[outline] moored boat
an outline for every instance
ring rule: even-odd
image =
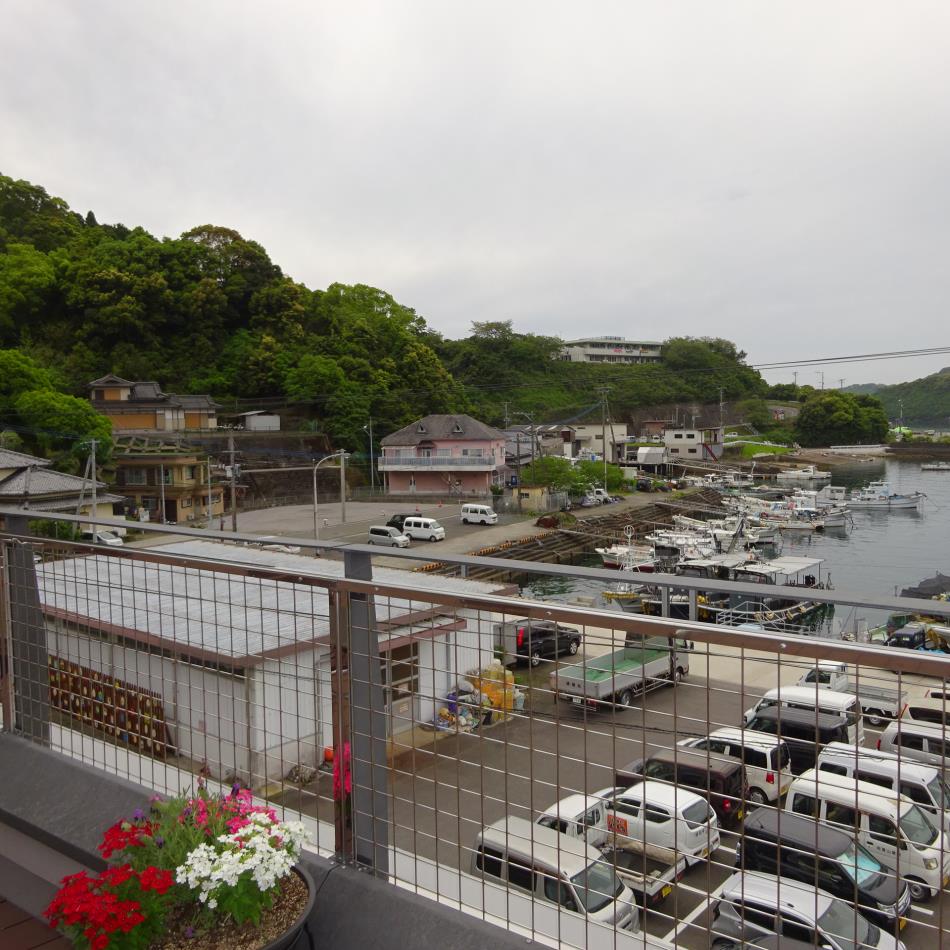
[[[902,510],[917,509],[924,494],[918,491],[907,494],[893,492],[889,483],[885,481],[873,481],[863,488],[851,492],[847,503],[849,508],[859,510]]]

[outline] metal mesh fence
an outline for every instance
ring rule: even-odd
[[[942,655],[521,600],[505,585],[393,571],[356,552],[334,562],[201,540],[132,551],[8,538],[1,543],[0,603],[3,724],[54,750],[166,794],[179,793],[204,775],[212,787],[238,783],[310,824],[316,850],[550,945],[579,947],[768,945],[769,934],[813,946],[934,947],[942,941],[948,907],[950,804],[944,726],[950,660]]]

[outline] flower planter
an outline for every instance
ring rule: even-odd
[[[260,950],[291,950],[297,946],[302,935],[306,937],[306,942],[301,941],[299,946],[308,946],[310,950],[314,950],[313,938],[307,923],[314,906],[316,894],[316,887],[311,875],[304,865],[299,865],[294,867],[294,873],[303,880],[308,890],[308,899],[297,919],[293,924],[284,934],[261,947]]]

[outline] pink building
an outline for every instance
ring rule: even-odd
[[[502,483],[502,470],[505,464],[505,435],[466,414],[426,416],[381,440],[382,453],[378,460],[379,471],[383,474],[387,491],[391,493],[456,493],[464,495],[487,495],[492,485]]]

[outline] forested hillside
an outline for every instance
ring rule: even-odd
[[[618,420],[637,406],[669,402],[704,403],[742,398],[763,393],[766,385],[733,344],[716,338],[667,340],[662,364],[634,367],[573,364],[557,360],[558,339],[515,332],[510,323],[474,319],[470,337],[452,341],[431,330],[421,316],[384,291],[368,286],[335,284],[313,291],[284,274],[259,244],[224,226],[200,225],[175,238],[157,238],[139,227],[99,223],[92,211],[81,215],[37,185],[0,176],[0,348],[19,351],[48,372],[55,390],[84,398],[88,382],[110,371],[134,379],[154,379],[171,392],[208,392],[222,400],[265,400],[263,404],[294,403],[296,412],[324,428],[338,446],[361,448],[366,443],[362,428],[371,417],[380,436],[430,412],[467,411],[498,425],[508,412],[516,422],[526,413],[536,422],[574,417],[599,404],[599,387],[607,386],[611,417]],[[656,336],[656,330],[638,321],[628,334]],[[9,399],[3,411],[8,424],[15,412]],[[584,315],[586,325],[596,325],[595,315]]]
[[[950,366],[932,375],[905,383],[878,386],[874,391],[874,396],[882,402],[890,419],[897,420],[902,413],[906,424],[929,428],[950,429]]]

